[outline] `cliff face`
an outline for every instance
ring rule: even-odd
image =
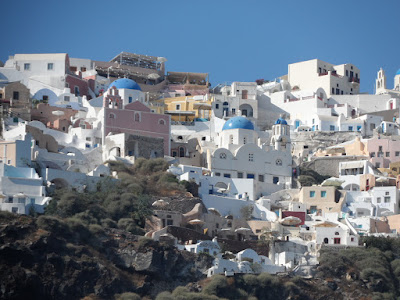
[[[181,253],[172,247],[145,240],[140,240],[131,234],[118,230],[108,230],[99,235],[87,236],[77,231],[60,230],[60,224],[53,224],[49,230],[44,230],[37,223],[37,219],[21,216],[11,220],[0,220],[0,299],[79,299],[91,294],[104,299],[112,299],[116,293],[135,292],[141,294],[157,294],[160,290],[171,289],[179,285],[185,285],[191,281],[197,281],[204,277],[202,272],[210,266],[211,260],[206,257],[199,257],[189,253]]]

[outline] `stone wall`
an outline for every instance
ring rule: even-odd
[[[164,157],[164,140],[161,138],[157,138],[135,135],[129,135],[126,140],[125,147],[125,154],[129,154],[129,152],[135,153],[135,146],[137,143],[138,157],[143,157],[149,159],[149,158]]]
[[[332,156],[328,157],[318,157],[309,162],[305,163],[303,167],[311,169],[322,175],[326,176],[339,177],[339,163],[341,162],[366,159],[364,158],[366,157],[348,156]]]

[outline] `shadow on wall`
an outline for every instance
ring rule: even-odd
[[[52,90],[48,89],[39,89],[32,97],[32,99],[34,99],[42,101],[47,101],[47,103],[54,103],[58,101],[58,97],[57,96]]]

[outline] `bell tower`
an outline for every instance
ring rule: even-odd
[[[381,67],[377,74],[375,89],[375,94],[381,94],[385,92],[387,87],[386,84],[386,76],[384,71]]]

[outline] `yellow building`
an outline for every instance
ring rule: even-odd
[[[213,98],[208,95],[198,95],[196,96],[185,96],[181,97],[167,98],[160,100],[154,102],[150,107],[154,112],[167,114],[171,115],[171,121],[191,122],[197,119],[209,120],[211,115],[212,104]]]

